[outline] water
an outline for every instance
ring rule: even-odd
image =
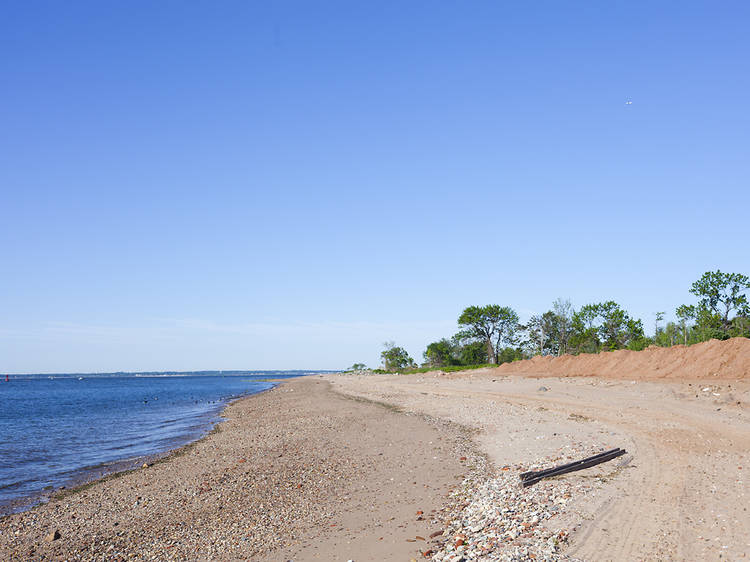
[[[199,438],[219,420],[219,413],[230,399],[272,388],[273,383],[262,379],[304,375],[308,372],[280,372],[276,371],[223,374],[184,374],[40,375],[11,376],[9,383],[0,378],[0,513],[14,511],[40,501],[45,493],[72,482],[120,468],[140,457],[161,453]]]

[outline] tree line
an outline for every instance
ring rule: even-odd
[[[705,273],[688,289],[697,299],[697,303],[680,305],[675,311],[676,322],[671,321],[662,325],[665,311],[655,312],[654,337],[646,336],[642,320],[631,317],[615,300],[587,304],[576,310],[569,300],[557,299],[549,311],[533,316],[523,325],[513,307],[494,304],[466,307],[458,318],[459,331],[451,337],[430,343],[423,354],[423,368],[466,367],[487,364],[498,364],[540,355],[560,356],[566,354],[595,353],[620,349],[641,350],[652,345],[666,347],[679,344],[689,345],[713,339],[727,339],[731,337],[750,337],[750,304],[746,293],[750,287],[750,279],[745,275],[718,271]],[[386,341],[381,357],[385,371],[396,371],[418,367],[415,362],[404,349]],[[364,368],[364,364],[355,364],[354,370]]]

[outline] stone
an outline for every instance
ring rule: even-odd
[[[61,534],[60,534],[59,530],[56,530],[46,535],[44,540],[47,542],[52,542],[61,538]]]

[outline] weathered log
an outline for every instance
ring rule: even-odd
[[[578,465],[583,462],[586,462],[612,453],[620,450],[620,447],[602,452],[592,456],[555,467],[539,471],[530,471],[522,473],[519,477],[523,480],[534,478],[553,471]]]
[[[541,471],[532,476],[528,476],[522,480],[524,488],[535,484],[545,478],[556,476],[592,467],[626,454],[626,450],[617,448],[592,457],[543,471]]]

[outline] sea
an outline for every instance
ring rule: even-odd
[[[4,375],[0,375],[0,515],[23,510],[47,499],[53,492],[89,481],[109,473],[138,466],[144,459],[153,458],[198,439],[210,431],[221,418],[222,409],[233,399],[270,389],[276,384],[275,380],[318,373],[323,371],[203,371],[186,373],[136,373],[9,375],[7,383]]]

